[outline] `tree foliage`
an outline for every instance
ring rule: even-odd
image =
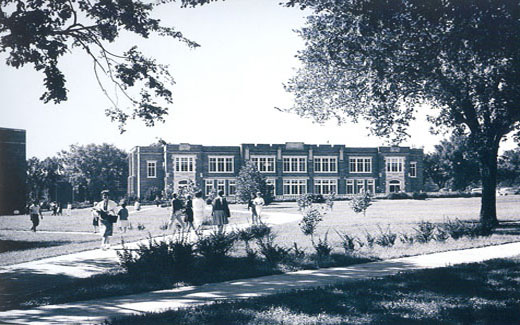
[[[239,202],[247,202],[251,199],[252,195],[256,195],[257,192],[261,192],[265,202],[268,204],[272,201],[272,189],[268,186],[266,182],[266,178],[257,169],[255,164],[251,161],[247,161],[242,167],[239,172],[237,179],[236,186],[236,197]]]
[[[466,190],[469,186],[478,184],[480,181],[480,170],[478,157],[466,137],[457,136],[453,136],[449,139],[442,140],[435,148],[434,152],[426,155],[424,160],[425,164],[424,172],[426,176],[431,178],[433,182],[441,188],[446,187],[456,191],[461,191]]]
[[[365,119],[369,121],[374,134],[399,141],[407,136],[407,127],[417,111],[431,109],[429,119],[437,130],[450,129],[469,135],[469,140],[477,151],[482,169],[483,196],[480,216],[482,223],[490,227],[497,224],[495,195],[497,154],[500,141],[511,132],[519,130],[520,112],[516,104],[520,101],[520,52],[517,47],[520,42],[520,3],[508,0],[450,0],[446,1],[400,0],[349,0],[341,1],[319,0],[290,0],[287,5],[306,7],[315,10],[299,33],[306,43],[306,48],[298,54],[303,66],[285,87],[295,95],[296,101],[292,110],[302,116],[313,117],[317,122],[336,117],[339,121]]]
[[[43,82],[45,90],[40,99],[45,103],[51,102],[60,103],[67,100],[67,86],[66,77],[59,64],[64,55],[70,54],[75,50],[89,57],[93,61],[94,73],[103,92],[110,99],[111,107],[106,110],[106,114],[114,121],[118,121],[122,132],[127,119],[142,119],[149,127],[157,121],[163,121],[168,111],[168,105],[172,103],[172,92],[170,88],[174,83],[167,66],[158,63],[152,58],[147,57],[134,45],[123,53],[114,53],[108,45],[117,41],[124,31],[146,38],[153,34],[180,41],[191,47],[198,47],[198,44],[185,38],[182,33],[171,27],[163,26],[160,20],[152,17],[154,11],[159,10],[160,6],[172,1],[110,0],[91,1],[87,0],[0,0],[0,52],[7,52],[6,64],[15,68],[30,64],[45,77]],[[194,6],[210,2],[210,0],[181,0],[181,6]],[[130,103],[130,108],[123,108],[118,104],[117,92],[124,95]],[[118,90],[114,93],[107,91],[108,87],[104,85],[101,75],[105,75]]]
[[[62,163],[58,158],[52,157],[41,160],[35,157],[33,157],[27,160],[27,168],[26,170],[27,176],[26,180],[28,193],[30,199],[48,199],[50,191],[56,188],[59,182],[65,179]]]
[[[84,190],[86,194],[83,199],[94,201],[100,199],[100,191],[104,189],[110,190],[112,199],[124,196],[126,192],[126,188],[128,173],[127,153],[107,143],[99,145],[91,144],[82,146],[80,145],[71,145],[68,151],[62,151],[59,155],[63,162],[65,172],[76,191]]]
[[[517,149],[505,151],[499,158],[498,161],[498,178],[501,184],[505,186],[520,186],[520,148],[515,148]]]

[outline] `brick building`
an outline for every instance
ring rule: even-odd
[[[23,214],[26,201],[26,131],[17,129],[0,128],[0,215],[13,214],[16,210]]]
[[[312,145],[299,142],[290,142],[283,144],[243,144],[239,146],[207,146],[187,144],[168,144],[161,146],[140,146],[132,149],[129,156],[128,194],[142,199],[150,188],[155,187],[162,190],[171,185],[175,191],[192,180],[207,195],[213,188],[224,191],[227,196],[234,196],[236,189],[236,181],[240,168],[247,159],[255,163],[259,171],[265,175],[268,184],[273,186],[277,198],[299,195],[305,193],[314,193],[327,194],[334,191],[339,197],[353,195],[367,190],[373,193],[410,192],[423,191],[423,150],[406,147],[391,147],[357,148],[340,145]]]

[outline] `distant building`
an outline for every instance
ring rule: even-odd
[[[24,213],[26,201],[26,131],[17,129],[0,128],[0,215],[13,214],[15,210]]]
[[[214,189],[223,190],[228,197],[236,194],[236,178],[242,165],[248,160],[253,161],[260,172],[264,174],[268,183],[273,186],[276,198],[291,197],[306,193],[314,193],[327,194],[334,191],[339,196],[355,195],[366,190],[373,193],[414,192],[423,190],[423,150],[406,147],[385,147],[363,148],[347,147],[343,145],[312,145],[299,142],[290,142],[283,144],[243,144],[239,146],[207,146],[187,144],[168,144],[161,146],[139,146],[132,149],[129,156],[128,194],[142,198],[152,186],[162,190],[171,185],[175,191],[192,181],[207,195]]]

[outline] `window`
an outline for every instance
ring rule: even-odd
[[[396,180],[393,180],[389,182],[389,192],[392,193],[397,193],[401,191],[400,181]]]
[[[234,157],[230,156],[220,157],[211,157],[210,155],[209,160],[209,172],[212,173],[230,173],[234,172]]]
[[[314,172],[319,173],[333,173],[337,172],[337,158],[335,157],[314,157]]]
[[[315,179],[314,182],[315,193],[318,194],[324,194],[337,193],[337,180],[335,179]]]
[[[286,172],[297,172],[301,173],[306,172],[306,164],[307,160],[306,157],[302,156],[297,156],[295,157],[283,157],[283,171]]]
[[[156,170],[156,165],[157,165],[156,161],[147,161],[147,178],[155,178],[157,177]]]
[[[219,179],[221,180],[217,180],[217,192],[223,191],[225,196],[226,193],[225,186],[225,180]]]
[[[349,194],[354,194],[354,180],[352,179],[348,179],[346,183],[346,193]]]
[[[284,179],[283,182],[283,187],[284,195],[298,195],[305,194],[307,191],[307,180],[305,179]]]
[[[365,182],[366,181],[362,179],[358,179],[357,181],[356,179],[356,193],[363,193],[365,188],[364,184]]]
[[[410,166],[409,175],[411,177],[417,177],[417,163],[415,162],[410,162]]]
[[[370,157],[350,157],[349,160],[349,168],[351,173],[371,173],[372,171],[372,158]]]
[[[404,158],[402,157],[387,157],[386,160],[386,172],[389,173],[402,173],[403,171],[403,166]]]
[[[275,156],[251,156],[251,160],[255,165],[256,166],[258,171],[267,173],[268,172],[275,172]]]
[[[192,157],[175,157],[175,171],[178,172],[194,172],[194,158]]]
[[[376,193],[375,192],[375,183],[374,179],[368,179],[367,182],[367,191],[372,194]]]
[[[234,180],[229,180],[228,183],[229,187],[229,191],[228,194],[231,195],[236,195],[236,181]]]
[[[207,196],[211,193],[214,188],[214,181],[212,180],[205,180],[205,188],[206,196]]]
[[[272,178],[267,178],[266,181],[266,185],[272,190],[272,194],[275,195],[276,195],[276,180]]]

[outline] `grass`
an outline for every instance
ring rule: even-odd
[[[350,282],[322,288],[294,291],[245,300],[224,302],[161,313],[127,317],[107,321],[107,324],[291,324],[414,324],[418,323],[435,324],[518,324],[519,318],[518,310],[520,303],[520,257],[436,269],[422,270],[378,279]]]

